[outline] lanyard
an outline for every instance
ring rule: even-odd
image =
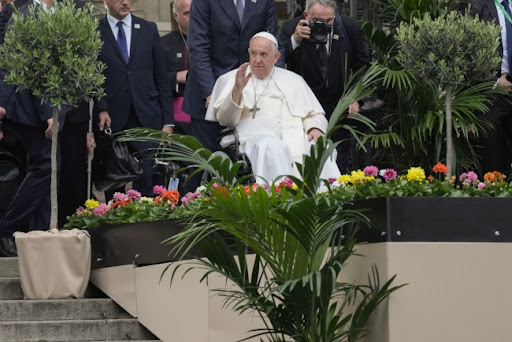
[[[499,0],[494,0],[496,5],[498,6],[504,15],[505,17],[512,26],[512,19],[508,12],[505,9]]]

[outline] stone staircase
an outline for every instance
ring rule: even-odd
[[[48,300],[24,300],[19,277],[18,264],[17,258],[0,258],[0,342],[57,341],[63,342],[78,341],[155,341],[157,338],[113,301],[91,284],[88,288],[84,299]]]

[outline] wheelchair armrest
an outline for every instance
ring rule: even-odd
[[[243,156],[240,152],[239,143],[240,145],[239,137],[238,133],[234,127],[226,127],[220,131],[218,137],[217,136],[217,141],[220,145],[220,142],[224,137],[232,135],[234,139],[234,149],[237,159],[239,159]]]

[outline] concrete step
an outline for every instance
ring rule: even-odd
[[[18,260],[17,258],[0,258],[0,278],[12,278],[19,277],[19,273]]]
[[[19,278],[0,278],[0,300],[20,300],[24,298],[24,295],[21,287],[21,283]],[[89,283],[85,293],[85,298],[106,298],[107,296],[93,284]]]
[[[90,298],[74,300],[72,299],[66,300],[0,300],[0,322],[27,321],[73,320],[94,320],[124,318],[131,318],[125,311],[109,298]]]
[[[145,328],[135,319],[109,319],[105,320],[86,320],[50,321],[28,322],[0,322],[0,342],[27,341],[57,341],[61,342],[82,341],[112,341],[135,340],[158,340],[155,336]]]
[[[16,300],[23,299],[24,295],[21,287],[20,278],[0,278],[0,300]]]

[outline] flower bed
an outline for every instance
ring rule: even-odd
[[[446,179],[445,175],[447,171],[446,165],[438,163],[433,169],[429,177],[421,167],[412,167],[400,176],[395,169],[379,169],[375,166],[368,166],[362,170],[357,170],[334,179],[327,180],[317,196],[330,196],[340,205],[359,200],[392,197],[512,197],[512,185],[507,182],[505,176],[497,171],[486,173],[481,180],[478,175],[472,171]],[[180,218],[194,212],[198,213],[203,205],[209,201],[209,195],[204,186],[198,188],[196,192],[187,194],[180,199],[180,195],[177,190],[167,190],[161,186],[154,186],[155,198],[142,197],[138,191],[132,190],[125,194],[116,193],[108,203],[100,203],[95,200],[88,200],[83,207],[78,208],[75,214],[70,217],[64,228],[79,228],[86,229],[100,226],[141,222],[149,222]],[[297,189],[296,184],[289,178],[285,177],[282,182],[266,187],[267,192],[283,193],[283,189],[293,194]],[[243,187],[245,192],[250,195],[259,185],[252,184]],[[220,184],[214,183],[216,189],[224,189]]]

